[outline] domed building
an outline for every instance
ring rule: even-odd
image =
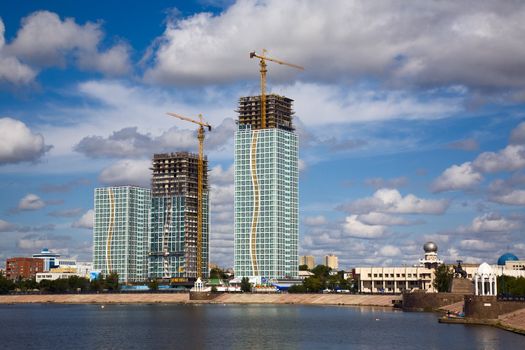
[[[423,248],[425,253],[424,258],[419,260],[421,266],[425,266],[427,268],[435,268],[439,265],[443,264],[443,261],[438,259],[438,255],[437,254],[438,248],[437,244],[431,241],[429,241],[423,245]]]
[[[508,261],[519,261],[518,257],[515,255],[511,253],[508,252],[500,256],[497,262],[497,265],[501,266],[505,266]]]

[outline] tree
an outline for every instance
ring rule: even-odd
[[[311,270],[311,272],[313,272],[316,277],[324,279],[328,278],[332,269],[331,268],[324,265],[317,265],[316,267]]]
[[[0,272],[0,294],[7,294],[10,292],[8,291],[14,290],[15,287],[13,281],[12,281],[8,279]]]
[[[152,279],[148,284],[148,287],[153,291],[157,291],[159,286],[159,284],[157,280],[156,279]]]
[[[104,284],[106,289],[110,290],[111,291],[117,291],[119,288],[119,277],[117,272],[112,272],[105,278],[105,282]]]
[[[324,285],[323,281],[319,278],[315,276],[311,276],[313,277],[309,277],[304,280],[303,285],[306,290],[306,292],[318,292],[324,289]]]
[[[299,265],[299,271],[308,271],[309,269],[308,270],[308,265],[304,264],[303,265]]]
[[[292,285],[288,290],[289,293],[304,293],[306,292],[306,288],[302,284],[300,285]]]
[[[240,285],[242,293],[243,292],[251,292],[251,285],[249,280],[248,277],[243,277],[241,280],[241,285]]]
[[[451,269],[449,265],[443,264],[438,266],[435,270],[435,278],[433,284],[434,288],[439,292],[449,292],[451,287],[454,274],[453,270]]]
[[[212,268],[210,271],[210,279],[214,278],[223,280],[227,279],[227,276],[223,269],[217,268]]]

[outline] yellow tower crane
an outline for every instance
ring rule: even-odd
[[[302,70],[304,70],[304,68],[300,66],[272,58],[266,56],[267,49],[263,49],[262,55],[258,55],[255,51],[250,53],[250,58],[260,58],[260,63],[261,83],[260,81],[261,89],[261,126],[263,129],[266,128],[266,78],[267,68],[266,61],[269,61],[277,63],[281,65],[285,65]]]
[[[175,113],[168,112],[167,114],[173,117],[199,125],[198,134],[199,147],[198,170],[198,178],[197,219],[197,277],[202,279],[202,234],[203,202],[203,188],[204,166],[204,157],[203,153],[205,133],[204,127],[207,127],[210,132],[212,128],[211,125],[203,121],[203,117],[199,113],[199,120],[195,120],[190,118],[179,115]]]

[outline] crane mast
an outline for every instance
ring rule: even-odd
[[[202,223],[203,215],[203,188],[204,166],[204,146],[205,132],[204,127],[207,127],[210,132],[212,128],[211,125],[203,121],[202,115],[199,113],[199,121],[179,115],[175,113],[168,112],[167,114],[182,120],[194,123],[199,125],[197,139],[198,137],[198,174],[197,217],[197,278],[202,278],[202,233],[203,227]]]
[[[261,128],[264,129],[266,128],[266,88],[267,66],[266,61],[269,61],[277,63],[281,65],[286,65],[297,69],[304,70],[303,67],[276,59],[268,57],[266,55],[267,50],[263,48],[262,55],[258,55],[255,51],[250,53],[250,58],[259,58],[261,81],[260,80],[261,94]]]

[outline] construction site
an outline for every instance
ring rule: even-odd
[[[209,212],[208,198],[207,159],[203,158],[202,199],[202,218],[199,217],[199,156],[186,152],[179,152],[166,154],[155,154],[152,163],[152,199],[149,256],[149,277],[177,285],[192,285],[197,277],[208,277],[208,255]],[[198,227],[200,219],[202,227]]]

